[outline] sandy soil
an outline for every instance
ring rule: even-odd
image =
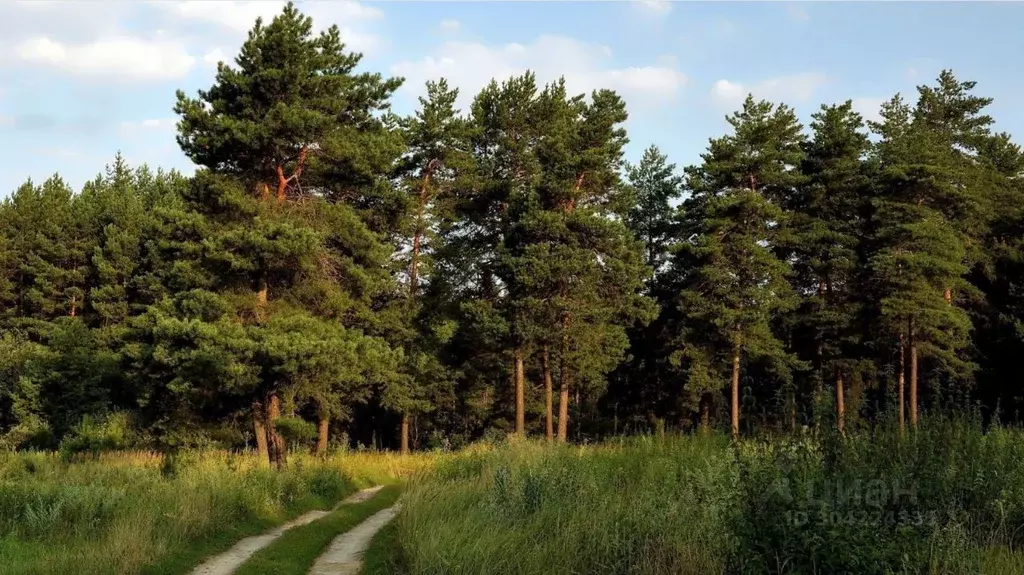
[[[359,573],[362,563],[362,556],[374,535],[389,522],[393,519],[400,507],[396,505],[378,512],[354,528],[336,537],[325,552],[317,559],[310,571],[309,575],[355,575]]]
[[[285,532],[294,527],[308,524],[330,513],[330,511],[316,510],[307,513],[297,518],[263,534],[246,538],[241,540],[228,550],[207,560],[192,571],[190,575],[230,575],[256,552],[268,546]],[[342,501],[339,505],[362,502],[372,498],[382,487],[378,486],[372,488],[361,490]]]

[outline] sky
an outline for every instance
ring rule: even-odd
[[[411,114],[427,80],[443,77],[460,89],[462,107],[491,78],[501,79],[533,69],[542,83],[564,76],[571,91],[613,88],[623,96],[629,109],[627,160],[636,161],[654,143],[680,167],[698,162],[709,138],[727,133],[726,114],[736,109],[747,93],[793,106],[805,125],[821,104],[851,100],[866,118],[876,118],[879,103],[898,92],[913,102],[917,85],[931,83],[942,68],[951,68],[960,79],[978,81],[976,93],[995,98],[990,110],[998,130],[1024,135],[1024,3],[940,2],[669,2],[661,0],[589,2],[467,2],[308,0],[297,3],[319,29],[337,23],[348,48],[363,53],[362,69],[406,78],[392,105],[398,113]],[[98,174],[119,150],[129,162],[191,173],[195,169],[175,144],[174,90],[192,94],[211,85],[218,60],[231,61],[256,17],[272,18],[284,5],[277,1],[218,1],[0,0],[0,198],[29,178],[38,183],[56,172],[77,188]]]

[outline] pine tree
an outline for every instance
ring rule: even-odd
[[[510,289],[510,271],[501,261],[513,246],[508,233],[521,214],[541,174],[534,148],[542,128],[535,115],[537,89],[534,74],[528,73],[499,84],[493,81],[474,98],[470,114],[470,145],[473,152],[472,171],[459,181],[454,198],[455,223],[444,231],[443,253],[439,255],[439,263],[454,275],[446,281],[457,301],[461,299],[458,312],[461,333],[456,333],[452,344],[470,344],[465,350],[486,364],[472,371],[484,380],[470,385],[481,390],[499,388],[511,370],[514,431],[525,435],[525,356],[529,341],[528,326]],[[494,346],[484,355],[473,340],[491,342]]]
[[[237,68],[219,63],[214,86],[192,99],[179,90],[175,110],[180,116],[178,141],[186,155],[200,166],[239,178],[243,184],[263,196],[274,195],[279,203],[290,195],[301,195],[303,188],[326,188],[338,193],[345,193],[337,181],[361,180],[370,185],[380,175],[372,170],[381,165],[381,153],[386,166],[395,156],[398,144],[376,113],[387,110],[389,97],[401,85],[401,79],[384,79],[378,74],[352,74],[362,58],[361,54],[346,52],[336,24],[314,38],[311,20],[291,3],[267,26],[258,18],[235,62]]]
[[[527,320],[528,330],[542,346],[542,364],[550,364],[551,350],[557,358],[560,389],[557,438],[567,441],[570,388],[584,388],[595,394],[603,390],[604,376],[619,363],[628,344],[626,329],[636,321],[648,321],[653,312],[650,300],[638,294],[646,274],[641,247],[620,221],[612,220],[610,210],[622,188],[618,176],[625,136],[620,126],[626,119],[625,107],[617,94],[609,91],[594,92],[588,104],[582,96],[568,97],[562,81],[547,87],[539,97],[536,114],[546,131],[536,151],[541,173],[539,184],[511,230],[507,263],[510,274],[510,294]],[[549,371],[544,372],[545,383],[552,379]]]
[[[39,186],[26,182],[8,199],[7,234],[10,249],[17,259],[19,265],[13,276],[13,289],[17,302],[19,323],[35,324],[67,316],[74,317],[80,314],[84,306],[89,256],[91,252],[90,239],[85,232],[83,215],[78,211],[75,197],[70,187],[56,175]]]
[[[748,355],[767,363],[783,381],[789,379],[793,360],[772,330],[772,317],[793,307],[794,295],[787,279],[791,267],[776,256],[773,248],[779,246],[784,214],[778,203],[788,201],[802,180],[796,167],[803,158],[801,128],[791,108],[747,97],[742,110],[728,117],[735,134],[711,140],[701,166],[688,170],[687,186],[692,195],[685,207],[684,239],[676,264],[683,286],[679,304],[686,315],[682,347],[684,357],[690,358],[689,383],[706,389],[719,379],[713,375],[728,365],[731,393],[731,428],[734,438],[740,433],[740,376],[743,357]]]
[[[916,428],[919,407],[918,394],[919,355],[925,357],[955,377],[967,378],[973,368],[961,353],[967,342],[971,324],[965,310],[954,302],[954,292],[970,290],[964,279],[973,258],[971,252],[984,226],[985,190],[979,187],[980,170],[974,159],[978,147],[987,139],[991,118],[979,114],[990,100],[966,95],[975,84],[957,82],[949,72],[942,72],[938,88],[920,87],[918,105],[913,111],[897,96],[883,108],[883,122],[872,126],[883,137],[876,150],[879,192],[875,207],[877,250],[872,258],[872,269],[883,295],[880,301],[881,317],[905,348],[900,354],[909,364],[909,422]]]
[[[314,345],[324,355],[357,335],[390,330],[389,315],[371,312],[393,289],[386,264],[389,254],[378,233],[386,233],[394,206],[380,204],[379,199],[393,195],[388,179],[402,144],[387,113],[389,97],[402,81],[373,74],[353,74],[362,55],[345,52],[336,25],[314,38],[311,20],[289,4],[268,26],[258,20],[232,67],[220,63],[214,86],[191,99],[179,92],[176,111],[181,117],[178,140],[186,154],[209,171],[198,175],[190,201],[193,208],[211,221],[212,235],[205,241],[201,265],[211,273],[211,290],[229,296],[237,316],[246,324],[260,371],[252,404],[255,435],[266,433],[269,458],[279,466],[284,465],[284,439],[276,427],[283,397],[295,397],[300,386],[308,398],[330,398],[339,382],[299,372],[319,369],[322,357],[291,358],[273,345],[290,346],[292,325],[315,326],[317,321],[332,320],[358,332],[327,331],[333,342]],[[321,417],[344,412],[321,404],[317,409]],[[309,389],[314,378],[322,390]],[[320,419],[321,431],[330,423]]]
[[[670,241],[675,236],[674,229],[676,209],[671,203],[681,197],[683,181],[681,177],[675,174],[675,165],[668,163],[667,156],[663,155],[657,147],[652,145],[645,150],[643,157],[637,166],[626,165],[627,178],[633,197],[633,207],[628,211],[627,225],[634,234],[644,242],[646,265],[656,272],[660,270],[668,255]]]
[[[831,378],[835,385],[837,427],[842,431],[845,421],[845,383],[859,368],[859,330],[861,282],[860,241],[866,230],[864,220],[868,181],[864,163],[869,144],[862,119],[853,109],[851,100],[840,105],[826,106],[812,116],[812,137],[805,145],[805,156],[800,169],[806,179],[792,202],[794,209],[791,220],[794,261],[793,283],[798,292],[804,294],[801,309],[796,312],[796,323],[807,332],[813,344],[813,356],[806,358],[814,362],[818,384]]]
[[[408,294],[403,345],[406,355],[406,377],[396,381],[394,385],[405,384],[407,388],[389,393],[390,404],[396,404],[402,416],[400,435],[400,452],[406,454],[409,450],[410,415],[429,409],[431,403],[425,400],[432,387],[441,386],[448,378],[437,356],[443,340],[439,340],[435,329],[443,319],[422,304],[421,296],[423,279],[429,280],[435,233],[451,221],[454,182],[471,168],[468,125],[455,108],[458,92],[442,81],[427,83],[427,96],[420,99],[421,108],[404,125],[408,154],[401,169],[411,198],[412,211],[407,234],[410,239],[408,266]]]

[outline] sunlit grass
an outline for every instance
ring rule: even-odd
[[[434,472],[411,483],[391,541],[405,566],[374,573],[528,575],[549,573],[710,574],[810,573],[909,574],[1024,573],[1020,555],[1006,551],[1024,540],[1024,434],[996,428],[985,433],[973,422],[932,420],[903,437],[894,428],[839,434],[812,431],[800,437],[746,438],[735,447],[725,438],[695,436],[635,439],[588,447],[550,446],[536,441],[498,448],[472,450],[438,464]]]
[[[226,548],[241,537],[255,533],[314,508],[326,509],[357,489],[402,476],[410,476],[430,463],[430,455],[403,457],[391,454],[355,453],[337,455],[324,460],[305,455],[293,455],[286,470],[280,472],[269,469],[254,456],[212,451],[180,454],[172,463],[154,452],[102,454],[98,459],[67,463],[52,453],[0,454],[0,574],[166,574],[187,572],[204,556]]]

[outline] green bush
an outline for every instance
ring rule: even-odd
[[[275,424],[275,428],[288,443],[308,443],[317,437],[317,427],[313,424],[299,417],[287,416],[279,418]]]
[[[128,449],[135,445],[136,439],[130,416],[123,412],[116,412],[100,419],[89,415],[84,416],[81,420],[61,442],[60,451],[65,458],[70,458],[78,454],[89,453],[95,458],[102,452]]]

